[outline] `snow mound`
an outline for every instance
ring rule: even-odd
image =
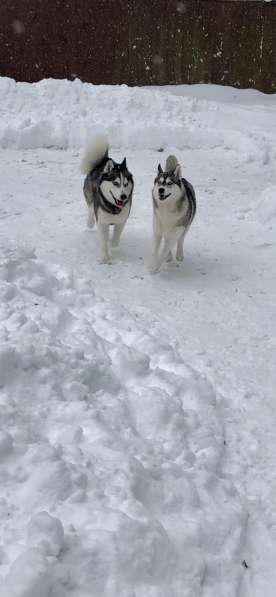
[[[52,585],[50,573],[50,568],[46,559],[34,550],[27,550],[13,562],[9,573],[6,579],[7,594],[10,597],[50,597],[50,593]]]
[[[82,148],[89,142],[91,137],[99,133],[107,135],[113,147],[119,147],[143,149],[158,149],[166,147],[185,148],[189,149],[202,148],[214,149],[219,147],[237,153],[238,159],[242,161],[260,160],[266,163],[275,153],[275,145],[276,125],[272,127],[273,115],[269,115],[270,121],[271,141],[264,140],[263,131],[264,119],[257,106],[232,106],[194,97],[177,95],[167,90],[163,92],[157,89],[130,88],[125,85],[117,86],[99,86],[83,83],[78,80],[73,81],[48,79],[33,84],[19,83],[7,78],[0,78],[0,146],[4,148],[13,147],[21,149],[50,148]]]
[[[241,572],[239,548],[246,520],[240,500],[231,479],[221,474],[225,445],[219,398],[210,384],[182,361],[179,349],[157,324],[148,325],[139,309],[132,313],[123,306],[107,302],[96,296],[90,282],[74,279],[58,267],[48,267],[32,253],[4,248],[0,268],[0,356],[1,378],[0,412],[1,442],[1,497],[0,501],[1,571],[0,592],[3,597],[84,597],[100,595],[104,597],[190,597],[200,594],[204,583],[208,597],[221,585],[223,576],[224,595],[230,596]],[[233,582],[233,563],[237,562],[236,577]]]
[[[35,547],[42,551],[45,555],[51,555],[58,556],[63,548],[64,540],[64,531],[61,522],[56,518],[51,516],[46,512],[39,512],[33,516],[30,521],[27,528],[28,534],[28,543],[33,547]]]
[[[259,201],[252,206],[252,210],[256,215],[263,225],[276,225],[276,184],[264,190]]]

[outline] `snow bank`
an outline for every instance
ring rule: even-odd
[[[243,105],[276,107],[276,93],[267,94],[253,88],[247,89],[238,89],[227,85],[207,84],[195,84],[191,85],[187,84],[177,85],[170,85],[162,86],[162,90],[166,90],[177,95],[192,97],[214,101],[219,103],[223,103]],[[153,87],[156,89],[160,89],[160,87]]]
[[[252,206],[252,211],[256,214],[257,218],[261,221],[262,224],[267,225],[276,225],[276,186],[271,186],[264,190],[259,201]]]
[[[35,84],[19,83],[7,78],[0,78],[0,146],[30,149],[45,147],[65,148],[80,148],[87,144],[91,136],[99,132],[107,134],[113,147],[160,149],[168,146],[179,148],[221,148],[236,152],[241,161],[260,160],[265,162],[275,155],[276,124],[271,124],[276,115],[276,106],[271,107],[272,115],[260,113],[258,106],[231,106],[201,99],[176,94],[156,89],[130,88],[125,85],[117,86],[96,86],[75,81],[45,79]],[[269,119],[269,127],[271,134],[271,142],[263,139],[264,118]]]
[[[74,279],[57,267],[48,267],[31,253],[4,248],[0,268],[0,426],[2,430],[0,438],[0,517],[1,597],[119,597],[190,597],[200,594],[204,582],[207,596],[215,594],[217,584],[225,588],[224,595],[231,596],[241,570],[239,548],[245,522],[242,506],[231,480],[221,474],[225,445],[219,402],[212,386],[183,362],[178,349],[158,326],[146,324],[141,309],[131,313],[123,306],[106,302],[96,296],[89,282]],[[233,562],[237,562],[235,577]]]

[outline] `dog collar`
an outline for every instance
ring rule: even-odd
[[[123,208],[128,202],[128,201],[124,203],[125,204],[121,207],[115,205],[111,203],[107,200],[104,197],[101,192],[101,197],[103,205],[106,211],[109,211],[107,212],[116,215],[114,214],[119,214]]]

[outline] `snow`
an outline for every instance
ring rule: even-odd
[[[27,550],[14,561],[8,574],[6,580],[6,593],[12,597],[37,597],[38,595],[41,597],[49,597],[52,583],[51,581],[50,570],[46,558],[45,558],[34,550]]]
[[[82,148],[88,143],[91,135],[101,132],[107,132],[112,147],[122,147],[134,149],[159,149],[169,145],[181,149],[221,148],[238,153],[240,161],[256,160],[264,163],[275,158],[276,112],[275,95],[264,113],[254,101],[257,95],[249,91],[249,96],[252,101],[247,105],[239,105],[239,110],[234,114],[227,104],[209,101],[193,96],[184,95],[187,86],[176,88],[181,95],[164,93],[158,89],[129,88],[125,85],[117,86],[96,86],[81,83],[80,80],[68,81],[48,79],[34,84],[20,83],[3,77],[0,81],[0,145],[4,148],[15,147],[19,149],[30,149],[55,147],[59,149]],[[227,91],[218,93],[219,97],[231,97]],[[206,88],[213,87],[205,85],[203,89],[206,95]],[[267,130],[267,135],[263,135],[264,126]],[[236,117],[240,119],[237,127]],[[199,86],[195,86],[197,95]],[[264,94],[258,94],[261,99]]]
[[[92,590],[103,595],[130,594],[133,584],[137,595],[180,595],[191,595],[199,589],[208,562],[212,566],[213,554],[204,553],[210,540],[206,527],[213,525],[213,511],[209,511],[215,487],[221,504],[220,533],[223,537],[229,533],[231,524],[242,523],[243,513],[231,482],[216,478],[223,456],[224,435],[215,393],[211,385],[183,362],[177,349],[154,324],[146,330],[140,311],[134,315],[120,305],[113,305],[96,297],[89,281],[77,281],[57,266],[47,266],[31,253],[7,249],[1,264],[2,318],[2,336],[1,362],[6,366],[2,378],[1,422],[8,430],[1,442],[2,473],[1,477],[4,571],[8,572],[3,586],[15,596],[51,595],[54,586],[59,596],[59,567],[63,566],[63,586],[69,587],[73,595],[90,595]],[[214,541],[214,552],[221,540],[219,536]],[[239,537],[233,540],[233,551]]]
[[[260,220],[260,222],[266,225],[272,226],[276,229],[276,185],[269,187],[263,191],[260,200],[255,203],[252,207],[252,211],[255,211],[257,216]]]
[[[47,556],[59,556],[64,546],[64,530],[60,520],[49,515],[45,510],[34,515],[31,519],[27,527],[28,539],[28,544],[35,548],[42,551]]]
[[[274,597],[276,588],[275,557],[275,481],[273,471],[276,450],[275,427],[275,239],[275,97],[211,87],[159,90],[98,87],[72,82],[50,80],[31,85],[0,78],[1,107],[0,290],[0,597],[215,597]],[[126,157],[136,182],[133,210],[111,266],[100,266],[97,260],[97,233],[85,229],[86,215],[79,167],[83,144],[96,129],[108,134],[114,159]],[[185,175],[197,189],[198,215],[187,237],[184,264],[168,263],[156,277],[149,274],[151,243],[151,188],[158,162],[163,162],[168,153],[176,153]],[[259,210],[251,207],[262,201],[266,226],[260,226]]]

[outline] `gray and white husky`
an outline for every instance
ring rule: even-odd
[[[172,261],[172,250],[175,244],[177,245],[176,258],[179,262],[183,260],[183,246],[184,238],[193,220],[196,210],[196,199],[193,187],[188,181],[181,176],[181,168],[175,156],[169,156],[166,162],[165,171],[163,171],[159,163],[157,176],[155,179],[152,193],[153,199],[153,217],[154,239],[154,257],[151,269],[152,273],[157,272],[165,260]],[[162,239],[165,240],[160,251],[160,247]]]
[[[89,212],[87,225],[92,228],[96,220],[100,238],[100,263],[110,263],[109,246],[109,227],[114,224],[114,229],[112,241],[112,246],[117,247],[119,243],[120,237],[129,215],[131,207],[133,188],[134,187],[132,174],[128,170],[125,157],[121,164],[116,162],[108,156],[109,145],[107,139],[103,137],[95,137],[87,148],[81,164],[81,172],[86,175],[83,190]]]

